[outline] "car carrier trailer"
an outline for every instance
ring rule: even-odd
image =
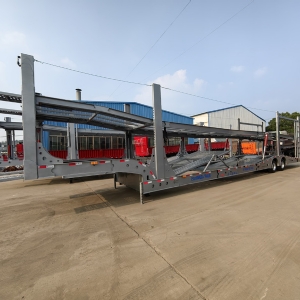
[[[199,151],[189,154],[185,150],[183,142],[178,154],[174,157],[167,158],[164,152],[164,139],[165,135],[172,137],[245,139],[256,141],[264,141],[265,147],[267,141],[274,138],[262,132],[239,130],[233,130],[167,122],[162,122],[161,95],[161,87],[157,84],[152,84],[153,119],[142,117],[108,108],[94,105],[43,96],[35,93],[34,76],[34,57],[26,54],[20,54],[19,63],[21,68],[22,86],[21,98],[11,94],[1,93],[0,100],[4,101],[22,103],[22,112],[0,108],[0,112],[22,115],[24,148],[24,180],[31,180],[45,178],[51,178],[59,176],[63,178],[72,178],[106,174],[113,174],[115,189],[117,181],[140,192],[140,202],[143,203],[143,195],[158,191],[206,181],[235,176],[252,172],[268,169],[274,172],[278,169],[284,170],[287,164],[299,162],[299,146],[300,142],[299,127],[299,117],[295,124],[295,158],[282,155],[280,151],[279,115],[277,112],[276,152],[259,155],[242,155],[230,156],[228,151]],[[94,159],[82,160],[78,159],[64,160],[51,156],[44,148],[42,144],[42,123],[45,120],[87,124],[125,132],[125,157],[121,159]],[[135,157],[133,146],[133,139],[134,135],[147,136],[154,136],[154,150],[150,159],[146,160]]]

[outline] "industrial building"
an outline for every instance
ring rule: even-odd
[[[235,106],[216,110],[206,112],[192,116],[195,125],[202,126],[213,127],[227,129],[243,130],[256,131],[265,131],[266,125],[266,121],[242,105]],[[248,125],[250,124],[257,124],[255,125]]]
[[[112,131],[107,129],[87,124],[77,124],[78,132],[78,150],[85,150],[108,149],[119,149],[125,147],[124,132],[114,132],[112,135]],[[64,122],[48,121],[43,122],[45,130],[43,132],[43,145],[46,149],[51,151],[62,150],[67,150],[67,130],[62,131],[61,128],[67,128],[67,123]],[[135,102],[96,101],[81,101],[82,103],[105,107],[137,115],[142,117],[151,118],[153,117],[153,108],[149,106]],[[193,124],[193,118],[163,110],[162,113],[162,121],[188,124]],[[180,138],[169,138],[169,145],[180,144]],[[193,138],[189,142],[193,143]],[[49,130],[47,130],[47,126],[49,126]],[[54,130],[55,126],[58,130]],[[187,138],[185,142],[188,142]]]

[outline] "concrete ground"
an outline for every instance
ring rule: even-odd
[[[0,299],[179,299],[252,299],[265,300],[300,299],[300,165],[294,165],[281,172],[270,174],[262,172],[150,194],[145,205],[139,205],[139,194],[123,186],[113,189],[113,182],[111,178],[84,181],[72,183],[59,179],[24,182],[20,180],[0,183]]]

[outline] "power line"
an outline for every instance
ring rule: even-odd
[[[34,60],[42,64],[45,64],[59,68],[60,68],[74,72],[80,73],[86,75],[102,78],[109,80],[120,81],[126,83],[128,83],[140,85],[151,87],[153,85],[147,84],[134,82],[122,80],[120,79],[112,78],[100,75],[85,72],[68,68],[62,66],[56,65],[49,63],[36,60]],[[166,87],[161,86],[162,89],[168,90],[179,93],[207,100],[222,103],[224,104],[235,105],[235,106],[239,104],[236,104],[232,103],[215,99],[210,98],[197,95],[177,90],[176,90]],[[247,108],[264,111],[269,112],[276,112],[274,111],[268,110],[251,107],[248,107],[244,106]]]
[[[125,80],[108,77],[100,75],[90,73],[77,70],[61,66],[45,62],[40,61],[38,60],[34,60],[37,62],[59,68],[67,70],[74,72],[80,73],[86,75],[97,77],[109,80],[117,81],[125,83],[140,85],[147,86],[151,86],[151,85],[143,83],[139,83]]]
[[[252,0],[250,3],[243,7],[243,8],[233,15],[228,19],[214,29],[198,41],[190,47],[177,56],[166,64],[161,68],[156,71],[150,75],[148,76],[151,76],[167,66],[172,63],[172,62],[176,60],[187,52],[189,51],[197,45],[202,41],[208,37],[220,28],[227,23],[244,10],[254,2],[254,0]]]
[[[244,10],[254,2],[254,0],[252,0],[252,1],[237,12],[229,18],[214,29],[198,41],[190,47],[177,56],[162,67],[154,72],[150,75],[143,79],[144,80],[155,74],[166,67],[167,66],[193,48],[197,45],[202,41],[218,30],[220,28],[227,23]]]
[[[139,61],[129,73],[126,77],[130,76],[133,72],[140,64],[145,58],[148,54],[155,46],[159,41],[165,34],[174,23],[188,6],[191,2],[191,0],[189,0],[189,1],[175,18],[164,31],[150,48],[146,53]],[[122,84],[121,82],[118,86],[109,96],[110,97],[115,93]]]
[[[236,106],[239,104],[236,104],[219,100],[210,98],[197,95],[181,91],[176,90],[169,88],[161,86],[162,89],[168,90],[179,93],[194,97],[195,97],[207,100],[222,103]],[[247,108],[258,110],[269,112],[276,113],[276,111],[274,111],[262,109],[252,107],[248,107],[244,106]]]

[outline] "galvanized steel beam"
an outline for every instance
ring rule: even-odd
[[[34,72],[34,59],[32,55],[21,54],[21,63],[22,85],[22,98],[23,102],[22,111],[23,126],[24,152],[24,176],[25,180],[36,179],[38,178],[37,165],[37,153],[36,118],[35,95]]]

